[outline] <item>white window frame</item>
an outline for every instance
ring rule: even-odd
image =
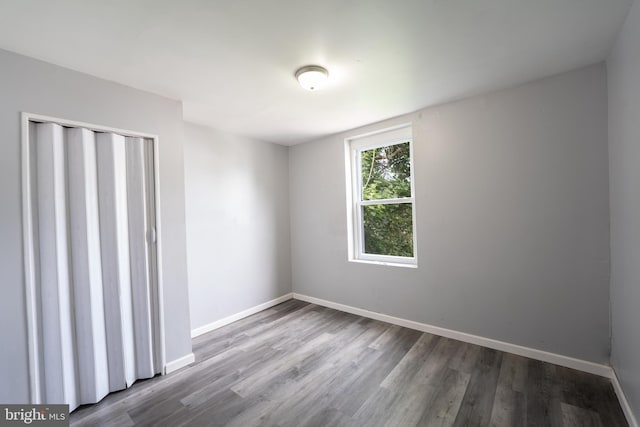
[[[345,139],[345,153],[347,193],[348,256],[350,262],[360,262],[385,265],[408,267],[417,267],[417,236],[415,194],[414,163],[412,128],[410,123],[396,126]],[[399,144],[409,142],[410,155],[411,197],[376,200],[363,200],[362,194],[361,159],[360,152],[372,149]],[[410,203],[412,207],[413,257],[408,257],[373,254],[366,253],[364,249],[364,228],[362,207],[368,205],[391,204],[398,204],[401,203]]]

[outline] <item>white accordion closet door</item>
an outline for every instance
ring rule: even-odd
[[[71,410],[82,404],[99,402],[108,393],[129,387],[136,379],[152,377],[159,372],[156,298],[155,221],[153,198],[152,141],[80,128],[70,128],[52,123],[30,123],[30,145],[33,229],[37,328],[40,395],[43,403],[68,403]]]

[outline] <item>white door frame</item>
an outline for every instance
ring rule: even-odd
[[[29,376],[29,384],[31,403],[36,404],[47,403],[42,401],[42,374],[39,362],[39,340],[34,249],[31,183],[31,175],[32,165],[30,159],[29,122],[48,123],[54,123],[64,126],[82,128],[100,132],[108,132],[131,137],[140,137],[152,140],[153,146],[153,161],[154,199],[156,238],[156,284],[154,306],[157,315],[155,321],[155,334],[159,339],[156,345],[156,357],[159,361],[161,373],[165,375],[166,360],[162,268],[162,242],[160,201],[159,162],[159,137],[156,135],[102,126],[23,112],[21,113],[22,129],[21,143],[22,147],[22,205],[24,276],[26,303]]]

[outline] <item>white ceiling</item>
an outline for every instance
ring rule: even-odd
[[[392,117],[438,103],[517,84],[601,61],[607,56],[633,0],[196,0],[0,0],[0,47],[69,68],[183,101],[185,120],[240,134],[288,145]],[[330,86],[321,92],[307,92],[298,85],[293,75],[297,67],[310,64],[322,65],[330,70]]]

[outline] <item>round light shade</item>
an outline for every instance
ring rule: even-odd
[[[328,71],[324,68],[320,66],[312,65],[303,67],[296,71],[295,75],[301,86],[305,89],[310,91],[314,91],[322,88],[326,82],[328,78]]]

